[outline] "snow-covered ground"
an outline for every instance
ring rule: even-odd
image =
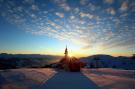
[[[135,70],[124,70],[116,69],[106,68],[103,68],[99,69],[82,69],[83,74],[89,78],[89,79],[95,83],[102,89],[135,89]]]
[[[32,68],[30,69],[17,69],[3,70],[5,71],[1,70],[0,73],[0,89],[38,89],[42,84],[43,83],[45,82],[50,78],[57,72],[52,69],[46,68],[42,69],[44,68],[38,69],[40,68],[36,69]]]
[[[58,70],[58,73],[56,74],[50,79],[39,88],[40,89],[100,89],[95,83],[85,76],[84,76],[82,72],[69,72],[61,70]]]
[[[128,70],[116,69],[106,68],[92,69],[88,69],[84,68],[81,72],[68,72],[61,70],[56,70],[48,68],[41,68],[35,69],[33,68],[27,69],[21,68],[23,69],[14,69],[4,70],[0,70],[0,89],[135,89],[135,70]]]

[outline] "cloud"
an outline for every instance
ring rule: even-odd
[[[39,10],[38,6],[33,4],[31,7],[31,9],[35,11]]]
[[[128,3],[124,1],[121,5],[120,10],[123,11],[127,11],[128,7]]]
[[[127,15],[128,17],[128,13],[123,13],[125,14],[121,14],[120,17],[124,17],[124,19]]]
[[[70,18],[71,20],[75,19],[75,16],[71,15],[73,16],[70,16]]]
[[[66,11],[69,11],[71,9],[69,5],[68,5],[66,0],[54,0],[54,4],[55,3]]]
[[[93,47],[89,45],[87,45],[82,47],[83,50],[87,50]]]
[[[65,3],[58,5],[66,11],[69,11],[71,8]]]
[[[75,13],[79,13],[80,9],[79,8],[75,8],[74,11]]]
[[[24,0],[23,3],[33,4],[35,1],[36,0]]]
[[[82,5],[86,5],[88,2],[88,0],[80,0],[80,4]]]
[[[34,14],[29,15],[32,17],[30,18],[35,18],[36,20],[36,15]]]
[[[104,0],[105,3],[112,4],[114,1],[115,0]]]
[[[54,2],[49,2],[59,8],[51,8],[49,5],[47,9],[46,10],[47,3],[44,7],[41,5],[36,4],[34,0],[25,0],[25,2],[21,6],[16,4],[13,0],[10,4],[8,0],[7,2],[9,3],[0,4],[4,9],[1,14],[6,20],[12,24],[19,25],[21,29],[25,30],[27,32],[37,35],[42,35],[46,36],[60,40],[69,40],[72,42],[80,45],[85,49],[93,47],[98,43],[102,43],[107,46],[107,45],[111,45],[108,47],[110,48],[112,44],[113,47],[118,46],[114,44],[118,44],[121,40],[122,39],[129,39],[134,36],[135,33],[134,28],[134,20],[128,19],[128,14],[130,17],[131,13],[129,12],[123,13],[119,15],[119,17],[115,17],[115,15],[117,16],[117,14],[115,10],[117,8],[113,7],[108,7],[108,9],[101,8],[103,7],[101,6],[96,6],[95,4],[91,3],[85,3],[88,5],[83,5],[83,10],[82,7],[70,7],[66,0],[51,0]],[[128,8],[128,4],[127,2],[123,2],[121,6],[121,11],[126,11]],[[114,2],[110,0],[105,0],[110,4]],[[104,12],[98,12],[102,10],[104,10]],[[30,8],[26,9],[27,5]],[[125,43],[123,42],[120,44],[122,45]],[[42,11],[42,8],[46,8],[44,9]],[[97,8],[100,7],[100,9]],[[64,22],[63,20],[64,17]]]
[[[97,9],[97,6],[93,5],[95,4],[89,3],[88,3],[87,7],[91,10],[93,11]]]
[[[18,8],[17,6],[17,10],[21,12],[23,11],[23,7],[19,6]]]
[[[114,8],[108,8],[107,11],[109,14],[114,15],[116,14],[116,10],[115,12]]]
[[[82,17],[88,17],[90,19],[94,18],[92,17],[94,16],[88,13],[80,12],[80,17],[84,18]]]
[[[61,18],[64,18],[64,13],[56,12],[55,14]]]

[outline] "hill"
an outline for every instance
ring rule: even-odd
[[[117,68],[126,69],[130,69],[135,70],[135,59],[131,58],[132,57],[127,57],[123,56],[115,57],[108,55],[94,55],[92,56],[84,57],[80,58],[80,60],[86,63],[88,68]]]
[[[0,69],[10,69],[15,68],[30,67],[35,67],[33,68],[38,67],[44,67],[49,64],[59,61],[59,59],[63,58],[60,56],[47,55],[33,54],[9,54],[3,53],[1,54],[0,55]]]

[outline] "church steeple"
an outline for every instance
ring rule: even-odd
[[[64,52],[66,58],[68,55],[68,51],[67,46],[66,44],[65,54]]]
[[[83,65],[77,58],[68,56],[68,50],[67,46],[66,46],[64,54],[65,54],[65,55],[60,61],[58,65],[58,67],[67,71],[80,71],[81,66]]]

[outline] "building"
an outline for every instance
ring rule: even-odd
[[[77,59],[79,58],[74,57],[70,57],[68,56],[68,52],[67,45],[64,53],[64,57],[60,60],[59,65],[60,68],[65,70],[68,71],[80,71],[81,67],[84,66],[84,63],[79,61],[81,60]]]

